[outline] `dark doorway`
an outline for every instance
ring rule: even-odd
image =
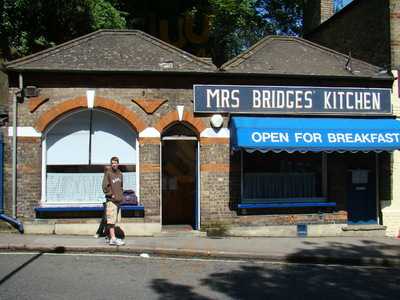
[[[196,226],[196,196],[197,138],[192,130],[186,126],[181,124],[177,124],[166,130],[162,138],[162,225],[171,225],[186,224],[191,225],[194,229]]]
[[[348,224],[376,224],[377,222],[376,200],[375,185],[375,174],[369,170],[364,169],[350,170],[348,177]]]
[[[376,182],[376,178],[375,153],[356,153],[358,154],[353,154],[351,159],[348,163],[347,182],[347,197],[348,219],[348,224],[377,224]]]

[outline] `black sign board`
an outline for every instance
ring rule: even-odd
[[[391,93],[390,89],[378,88],[348,88],[314,87],[280,86],[259,86],[205,85],[194,85],[194,112],[201,113],[250,113],[255,114],[259,113],[296,114],[331,114],[372,115],[391,114]]]

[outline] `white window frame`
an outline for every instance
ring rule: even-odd
[[[57,123],[61,122],[73,114],[83,110],[77,110],[65,114],[58,120],[52,124],[46,129],[42,135],[42,163],[41,178],[42,182],[41,187],[41,206],[45,206],[49,207],[54,206],[90,206],[101,206],[100,204],[94,203],[71,202],[65,203],[48,203],[47,194],[47,144],[46,142],[47,134]],[[136,162],[135,166],[136,178],[136,195],[139,202],[140,202],[140,179],[139,170],[140,162],[139,158],[140,158],[139,136],[139,132],[136,132],[135,147],[136,145]],[[105,111],[104,112],[111,114],[111,112]],[[122,118],[121,120],[125,122]]]

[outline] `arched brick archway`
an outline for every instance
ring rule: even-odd
[[[179,119],[179,117],[178,112],[174,111],[166,114],[162,117],[160,119],[154,127],[156,129],[162,134],[163,130],[173,123],[181,121]],[[194,128],[198,136],[199,136],[202,131],[206,129],[206,127],[203,121],[199,118],[192,117],[194,116],[188,112],[184,112],[182,119],[182,122],[188,123],[190,125]]]
[[[82,108],[87,108],[87,99],[85,96],[81,96],[68,100],[64,101],[53,107],[47,111],[42,114],[37,121],[34,127],[39,132],[43,132],[47,127],[50,124],[60,116],[70,111]],[[110,111],[118,115],[122,118],[126,120],[137,132],[143,131],[146,127],[145,122],[134,112],[129,109],[123,105],[119,103],[114,100],[108,99],[101,97],[97,96],[95,97],[94,106],[96,108],[102,108],[106,110]]]

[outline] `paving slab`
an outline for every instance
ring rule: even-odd
[[[127,245],[118,247],[108,245],[103,238],[96,239],[91,236],[51,235],[32,235],[12,233],[0,233],[0,251],[33,251],[56,252],[124,253],[138,254],[145,253],[150,255],[165,256],[214,258],[227,259],[257,260],[302,263],[319,263],[394,266],[400,266],[400,239],[383,237],[369,238],[341,237],[317,238],[283,238],[231,237],[215,238],[200,236],[188,236],[130,237],[125,239]]]

